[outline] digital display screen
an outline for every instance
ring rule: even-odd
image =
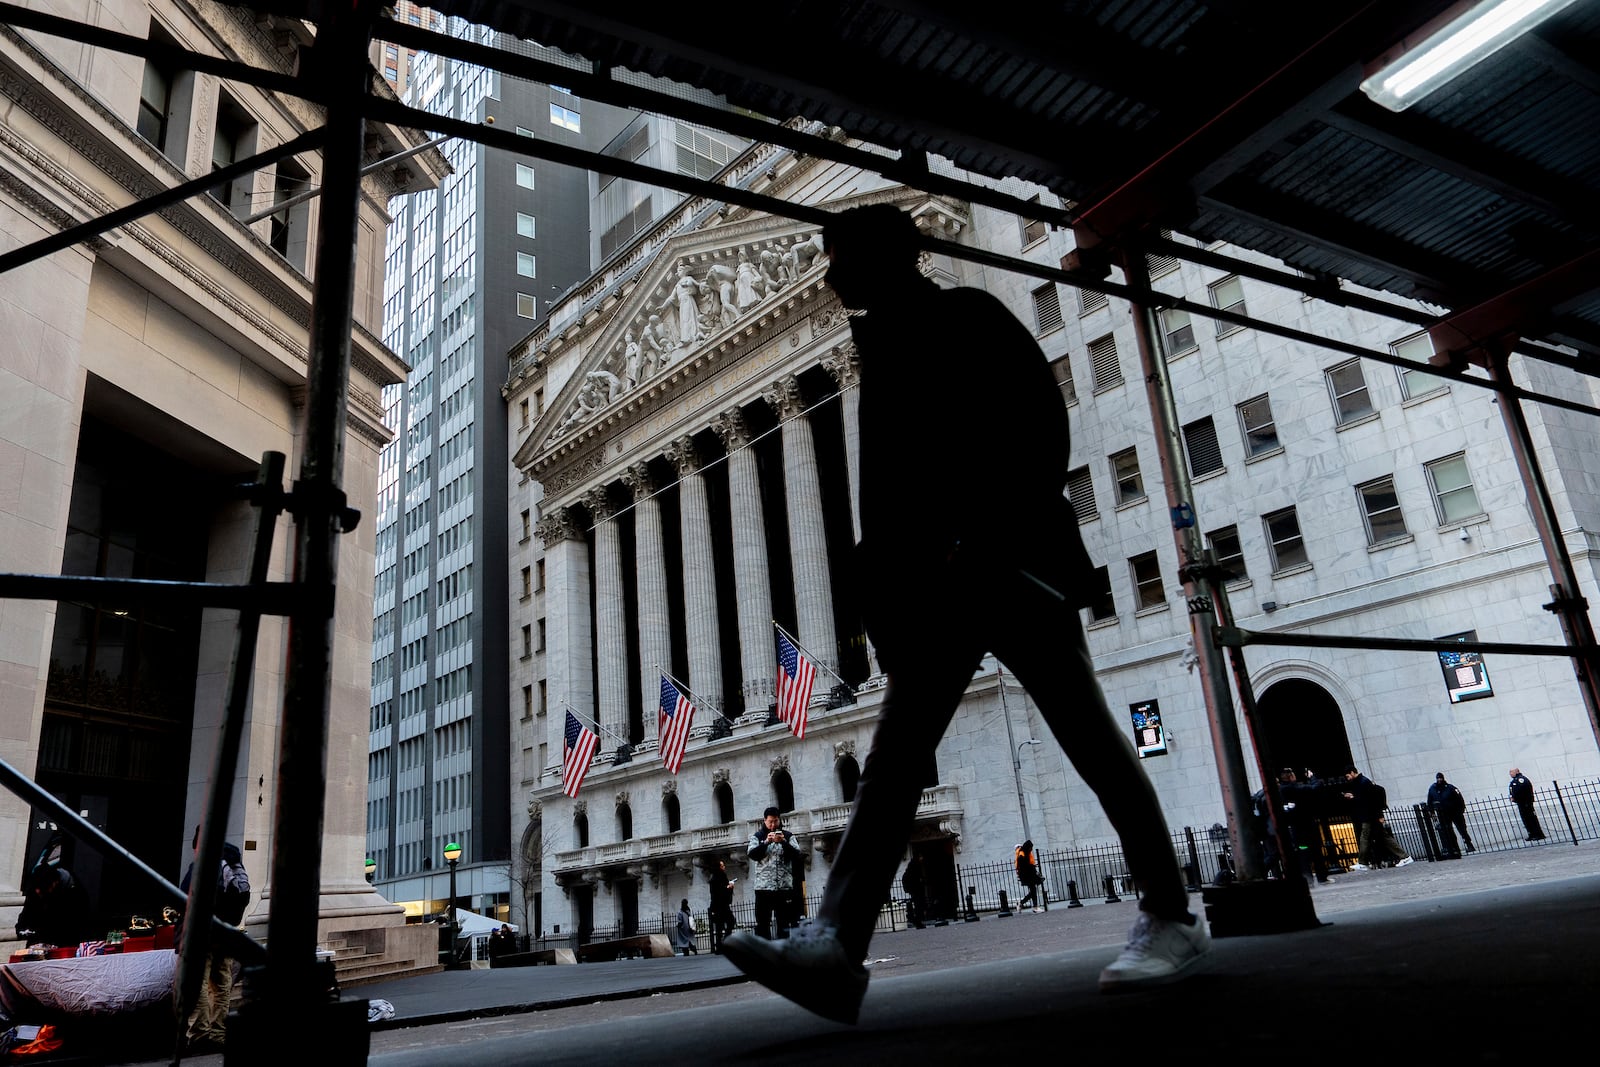
[[[1167,753],[1166,737],[1160,714],[1159,705],[1155,699],[1130,705],[1135,747],[1141,758]]]

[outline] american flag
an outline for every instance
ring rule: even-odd
[[[598,741],[598,734],[582,725],[574,713],[568,710],[566,717],[563,751],[563,793],[569,797],[576,797],[591,763]]]
[[[778,668],[776,685],[777,714],[781,722],[787,723],[798,738],[804,738],[807,722],[807,710],[811,698],[815,675],[815,666],[793,643],[782,630],[777,629]]]
[[[680,769],[687,739],[695,709],[687,697],[663,673],[661,681],[661,697],[659,711],[659,748],[664,765],[670,773],[677,774]]]

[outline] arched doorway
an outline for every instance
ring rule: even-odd
[[[543,936],[542,905],[542,818],[534,818],[530,822],[523,836],[521,850],[522,929],[524,936],[530,939]]]
[[[1321,685],[1309,679],[1291,678],[1271,684],[1257,700],[1261,732],[1265,767],[1274,772],[1281,767],[1293,767],[1302,777],[1309,768],[1317,778],[1339,774],[1353,762],[1350,744],[1338,703]]]

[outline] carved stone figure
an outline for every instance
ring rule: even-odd
[[[736,270],[736,304],[740,312],[759,302],[763,295],[764,284],[759,273],[746,254],[741,252]]]
[[[787,281],[786,272],[780,252],[773,246],[773,242],[768,242],[759,254],[758,259],[760,273],[765,287],[764,295],[770,295],[781,290]]]
[[[735,293],[735,286],[737,275],[735,269],[722,264],[715,264],[708,271],[706,282],[707,288],[713,288],[716,296],[717,310],[714,321],[718,327],[725,327],[732,324],[738,320],[739,314]]]
[[[791,280],[797,280],[809,270],[818,257],[822,255],[823,249],[821,232],[805,238],[797,237],[791,247],[784,255],[784,262],[789,271]]]
[[[677,345],[690,345],[701,339],[697,301],[704,290],[703,284],[689,274],[689,265],[685,262],[678,265],[678,278],[668,298],[658,307],[660,311],[674,306],[677,317]]]
[[[617,375],[602,369],[588,372],[585,387],[586,391],[592,388],[599,399],[599,406],[604,406],[619,398],[624,390],[621,382]]]
[[[659,315],[650,314],[645,328],[643,341],[646,351],[646,361],[650,373],[666,365],[670,358],[670,352],[676,345],[670,329],[661,319]]]

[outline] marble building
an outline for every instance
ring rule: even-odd
[[[236,493],[268,450],[285,453],[290,480],[299,472],[305,431],[306,370],[319,198],[283,203],[320,182],[321,154],[310,150],[0,276],[0,532],[6,572],[244,582],[255,513]],[[236,640],[234,611],[6,600],[0,603],[0,743],[3,756],[174,882],[191,856],[189,844],[205,798]],[[63,39],[0,27],[0,91],[7,105],[0,127],[0,245],[8,251],[282,143],[323,124],[311,102]],[[340,543],[319,912],[323,931],[375,930],[374,952],[393,931],[397,960],[433,953],[427,937],[401,948],[403,914],[366,884],[363,867],[373,536],[380,447],[389,439],[379,393],[405,377],[404,363],[379,340],[387,198],[438,183],[446,166],[430,151],[367,175],[360,192],[343,488],[367,518]],[[48,6],[54,14],[291,74],[295,50],[311,42],[309,25],[223,5],[122,1]],[[227,835],[241,846],[258,892],[250,925],[263,931],[270,886],[279,720],[286,682],[287,620],[264,619]],[[66,861],[90,891],[98,920],[126,925],[130,914],[160,917],[155,896],[116,864],[69,843]],[[50,826],[6,792],[0,807],[0,926],[8,930],[21,896],[17,882]],[[426,141],[417,131],[369,124],[367,161],[381,160]],[[288,581],[293,563],[293,521],[286,515],[277,524],[270,581]],[[389,91],[374,71],[373,92]]]
[[[764,807],[776,803],[805,844],[807,894],[821,892],[883,688],[861,620],[862,584],[852,572],[855,360],[847,316],[827,288],[816,228],[697,198],[656,222],[511,351],[506,401],[541,413],[510,445],[512,778],[524,791],[512,817],[524,921],[549,935],[653,927],[683,897],[704,909],[704,869],[725,858],[744,900],[744,843]],[[1227,587],[1240,626],[1304,632],[1559,643],[1541,550],[1489,392],[1178,313],[1159,313],[1201,530],[1234,575]],[[1112,711],[1159,708],[1166,744],[1145,759],[1174,830],[1225,818],[1130,312],[1120,301],[953,257],[926,256],[923,268],[940,284],[986,287],[1035,330],[1073,417],[1072,499],[1102,588],[1084,621]],[[1440,768],[1472,796],[1502,793],[1508,759],[1548,780],[1600,772],[1578,688],[1561,659],[1487,656],[1488,685],[1451,688],[1435,654],[1252,647],[1246,658],[1271,745],[1285,759],[1329,774],[1350,761],[1387,786],[1392,802],[1419,799]],[[975,677],[929,771],[912,846],[948,885],[957,865],[1005,861],[1025,835],[1047,850],[1115,841],[1108,822],[1010,675],[988,660]],[[872,174],[758,145],[734,162],[725,180],[828,209],[882,201],[903,207],[931,234],[1053,266],[1070,248],[1070,236],[1010,214],[892,185]],[[1405,323],[1174,258],[1151,261],[1156,288],[1368,347],[1426,358],[1426,339]],[[1586,474],[1600,458],[1582,416],[1528,407],[1570,549],[1591,586],[1600,514]],[[774,619],[820,662],[805,740],[773,720]],[[681,772],[668,775],[659,759],[655,705],[663,670],[689,690],[698,708]],[[600,733],[600,753],[575,800],[561,792],[562,728],[569,710]],[[1590,383],[1568,371],[1533,364],[1517,371],[1539,391],[1587,399]],[[954,485],[929,507],[1006,507],[978,485]],[[961,382],[953,381],[947,410],[927,412],[929,433],[963,433]]]

